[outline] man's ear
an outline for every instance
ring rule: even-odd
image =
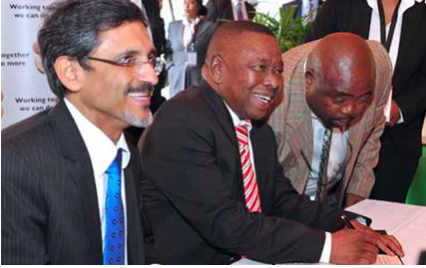
[[[57,74],[58,78],[65,87],[68,90],[72,92],[78,92],[80,89],[83,82],[84,77],[83,73],[83,69],[80,65],[77,60],[67,56],[61,56],[56,59],[54,66],[56,74]]]
[[[305,73],[305,85],[306,91],[310,91],[310,90],[314,85],[314,71],[312,69],[308,69]]]
[[[219,85],[220,84],[222,83],[224,70],[224,62],[220,54],[211,57],[210,61],[210,65],[209,67],[211,76],[214,82]]]

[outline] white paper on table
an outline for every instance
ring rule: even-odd
[[[379,254],[377,258],[375,263],[371,264],[374,265],[401,265],[404,263],[401,263],[401,262],[397,256],[391,256],[380,254]]]

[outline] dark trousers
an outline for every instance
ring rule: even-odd
[[[395,144],[387,140],[382,140],[382,147],[380,151],[379,162],[375,170],[376,180],[370,198],[374,199],[394,202],[405,203],[406,196],[417,169],[419,158],[415,156],[409,157],[399,154],[397,149],[395,148]]]

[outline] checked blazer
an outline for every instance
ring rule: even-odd
[[[311,117],[311,111],[306,102],[305,95],[304,65],[308,56],[319,42],[315,41],[297,47],[283,54],[284,67],[284,92],[283,99],[270,117],[269,122],[275,133],[278,146],[278,157],[285,176],[290,179],[296,190],[300,193],[304,192],[306,185],[310,167],[304,158],[311,162],[313,153],[313,133]],[[364,197],[369,196],[375,181],[373,169],[377,163],[380,146],[380,137],[384,129],[385,120],[383,111],[391,88],[391,63],[386,51],[377,41],[367,41],[376,62],[376,82],[373,102],[360,121],[349,129],[349,143],[353,148],[347,151],[347,160],[343,182],[340,206],[343,202],[344,193],[352,193]]]

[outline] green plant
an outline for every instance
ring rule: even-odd
[[[281,51],[282,53],[294,47],[303,43],[306,36],[309,30],[312,25],[313,21],[309,21],[309,17],[311,16],[314,11],[300,18],[294,19],[294,15],[298,7],[297,5],[293,5],[285,9],[282,6],[279,10],[279,20],[276,19],[268,14],[264,14],[257,11],[254,18],[254,22],[267,26],[274,34],[278,40]]]

